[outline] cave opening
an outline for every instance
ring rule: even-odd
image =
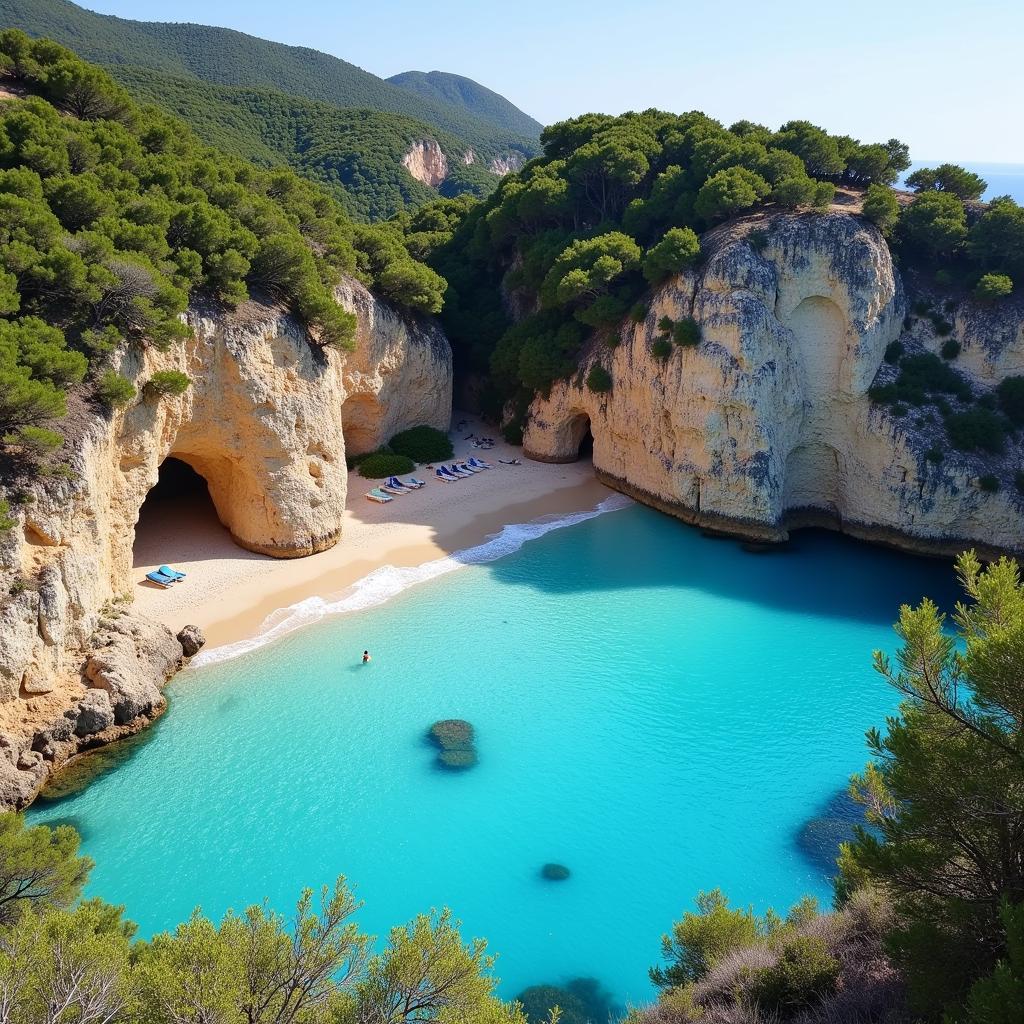
[[[594,439],[589,419],[586,424],[585,430],[578,446],[578,458],[582,460],[587,460],[592,459],[594,447]]]
[[[594,442],[590,418],[585,412],[576,414],[567,425],[568,433],[566,450],[564,449],[566,456],[570,458],[574,455],[576,460],[588,460],[593,458]]]
[[[234,545],[226,528],[221,524],[204,477],[182,458],[168,456],[161,465],[157,482],[149,491],[141,508],[136,526],[133,553],[135,567],[150,567],[208,557],[211,543],[219,548],[226,544]]]

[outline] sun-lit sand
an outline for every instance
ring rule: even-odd
[[[594,479],[590,462],[551,466],[522,459],[522,452],[499,441],[494,449],[481,453],[461,438],[472,432],[494,433],[469,416],[467,428],[453,434],[457,461],[478,454],[495,468],[450,485],[436,479],[430,470],[415,472],[428,486],[380,506],[363,497],[374,484],[351,472],[343,537],[333,549],[302,559],[279,560],[240,549],[217,520],[207,495],[189,495],[148,503],[142,510],[135,545],[134,594],[136,611],[161,620],[176,631],[188,622],[198,624],[207,635],[208,649],[255,636],[270,613],[314,595],[335,595],[382,565],[415,566],[480,543],[507,524],[528,522],[542,516],[590,510],[611,492]],[[184,581],[165,591],[145,580],[145,574],[165,562],[188,574]],[[503,466],[498,460],[520,458],[522,466]]]

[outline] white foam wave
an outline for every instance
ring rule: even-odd
[[[623,495],[615,494],[603,500],[592,509],[575,513],[542,517],[529,523],[507,525],[480,545],[413,567],[381,566],[337,595],[327,598],[315,596],[274,612],[262,623],[259,633],[251,638],[202,652],[194,658],[192,664],[198,666],[219,663],[260,648],[325,617],[341,615],[382,604],[410,587],[444,575],[463,567],[491,562],[518,551],[525,544],[555,530],[565,528],[632,505],[634,501]]]

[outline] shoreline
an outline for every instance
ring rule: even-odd
[[[329,599],[341,595],[383,568],[413,569],[479,546],[509,527],[535,523],[539,519],[594,512],[599,503],[616,493],[596,479],[590,462],[548,466],[523,460],[522,466],[502,466],[498,460],[521,456],[520,451],[499,441],[493,450],[477,453],[468,442],[454,438],[457,462],[478,453],[495,467],[455,483],[443,483],[423,466],[414,471],[428,486],[379,506],[362,497],[377,481],[368,481],[351,472],[342,538],[332,549],[297,559],[276,559],[239,548],[216,518],[207,494],[195,494],[167,500],[155,508],[144,508],[136,533],[133,611],[165,623],[175,633],[188,623],[200,626],[208,642],[196,661],[200,665],[225,648],[258,639],[304,601]],[[145,583],[145,573],[165,562],[186,573],[185,580],[166,591]]]

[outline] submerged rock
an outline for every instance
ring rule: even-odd
[[[609,1021],[619,1020],[623,1014],[623,1009],[617,1005],[614,999],[595,978],[579,977],[562,984],[540,984],[528,987],[515,998],[521,1003],[529,1024],[545,1024],[551,1009],[557,1005],[562,1011],[561,1024],[604,1024]]]
[[[566,866],[552,862],[544,865],[541,870],[542,877],[547,880],[558,881],[567,880],[570,876],[571,872]]]
[[[458,719],[447,719],[435,722],[428,731],[428,738],[439,749],[437,764],[446,770],[463,770],[473,767],[479,762],[474,744],[474,728],[469,722]]]
[[[435,722],[429,729],[429,738],[443,750],[449,750],[472,747],[474,738],[474,729],[469,722],[458,719],[448,719]]]

